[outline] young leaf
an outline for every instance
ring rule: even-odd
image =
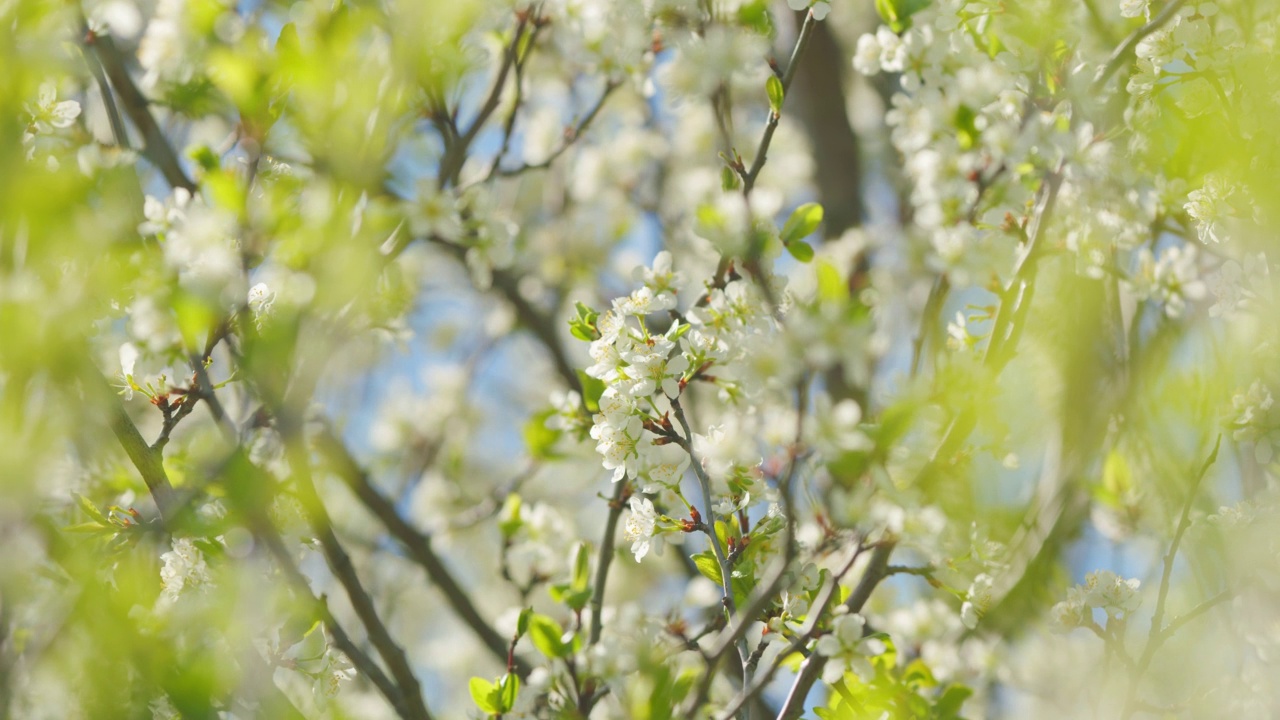
[[[473,701],[482,712],[491,715],[504,712],[495,701],[498,689],[493,683],[480,677],[472,677],[469,683],[469,688]]]
[[[784,245],[788,245],[809,235],[821,224],[824,214],[822,206],[817,203],[806,203],[796,208],[786,222],[780,235],[780,239]]]
[[[722,166],[721,171],[721,186],[723,191],[730,192],[738,189],[739,185],[739,176],[737,172],[728,166]]]
[[[590,554],[588,545],[584,542],[578,542],[575,554],[574,571],[572,585],[573,589],[578,590],[586,589],[589,586],[590,580],[589,574],[590,570]]]
[[[796,241],[785,245],[788,252],[797,260],[803,263],[808,263],[813,259],[814,255],[813,247],[802,241]]]
[[[517,638],[521,637],[527,633],[529,626],[531,617],[533,613],[531,607],[527,607],[523,609],[518,617],[516,634]]]
[[[562,640],[563,631],[558,623],[553,619],[545,615],[535,614],[530,618],[529,629],[529,635],[536,648],[545,656],[551,659],[556,659],[566,656],[570,649]]]
[[[599,411],[599,400],[606,388],[605,384],[600,380],[587,375],[582,370],[576,371],[582,387],[584,403],[588,411],[594,413]]]
[[[543,460],[556,458],[559,454],[553,451],[553,447],[562,434],[561,430],[548,427],[546,421],[556,412],[552,409],[548,409],[531,416],[524,426],[523,433],[526,445],[531,456],[536,459]]]
[[[99,524],[105,526],[111,525],[108,520],[102,512],[89,500],[84,496],[78,493],[74,493],[74,496],[81,508],[88,516]]]
[[[784,100],[784,89],[781,81],[776,75],[770,74],[766,83],[767,94],[771,110],[775,113],[780,113]]]
[[[964,703],[973,693],[971,689],[963,685],[949,685],[938,700],[934,707],[934,716],[940,720],[956,720]]]
[[[496,692],[496,696],[500,707],[499,713],[506,713],[511,711],[514,707],[519,692],[520,684],[519,678],[512,673],[508,673],[501,678]]]
[[[696,567],[703,575],[717,584],[721,586],[721,572],[719,564],[712,551],[705,551],[692,557]]]
[[[513,492],[508,495],[499,516],[499,528],[504,538],[510,538],[522,527],[523,523],[521,512],[522,500],[519,494]]]

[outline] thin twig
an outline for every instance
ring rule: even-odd
[[[923,351],[929,337],[935,334],[933,329],[950,289],[949,280],[945,274],[940,274],[931,287],[929,295],[922,312],[920,327],[914,342],[910,370],[910,376],[914,378],[918,375],[923,355]]]
[[[247,517],[250,531],[259,542],[266,546],[277,565],[301,596],[308,601],[313,615],[323,623],[338,647],[350,660],[360,674],[371,681],[401,718],[410,718],[410,712],[406,706],[403,694],[375,661],[356,644],[331,612],[324,596],[315,596],[306,577],[302,573],[278,532],[267,517],[264,509],[244,500],[240,494],[232,492],[229,496]],[[257,475],[250,481],[267,481],[265,474],[252,465],[241,448],[237,450],[225,469]]]
[[[344,589],[358,618],[365,627],[371,642],[387,666],[401,693],[408,720],[430,720],[431,716],[425,705],[420,684],[412,669],[405,651],[393,638],[381,617],[375,603],[356,572],[350,557],[342,546],[333,529],[332,521],[313,483],[310,465],[311,459],[299,432],[283,433],[288,449],[288,459],[302,506],[319,541],[330,568]]]
[[[689,715],[696,712],[708,697],[718,661],[732,648],[739,647],[745,634],[757,617],[772,601],[796,556],[794,505],[792,489],[795,474],[799,466],[808,398],[809,374],[804,373],[797,386],[797,411],[795,435],[787,468],[779,483],[787,521],[784,539],[784,552],[780,562],[774,563],[769,574],[758,583],[745,605],[731,620],[716,639],[710,651],[703,654],[707,667],[688,710]],[[744,688],[752,685],[755,664],[749,656],[743,663]],[[735,708],[734,713],[752,699],[749,695]],[[728,565],[734,565],[732,556]]]
[[[605,527],[597,557],[595,578],[593,584],[593,591],[590,603],[592,614],[588,639],[588,647],[597,644],[601,636],[603,602],[608,574],[613,558],[616,528],[626,497],[629,493],[629,477],[615,484],[614,494],[610,501]]]
[[[149,102],[134,82],[126,67],[124,57],[110,36],[90,34],[85,26],[85,44],[91,48],[98,59],[131,120],[143,138],[143,153],[161,172],[170,186],[183,188],[194,194],[199,189],[183,169],[175,151],[164,136],[150,109]]]
[[[776,659],[765,672],[757,676],[750,685],[746,686],[721,713],[721,718],[729,718],[764,690],[781,667],[784,660],[792,654],[802,651],[818,630],[818,626],[830,603],[836,596],[842,579],[865,550],[865,546],[859,544],[848,560],[836,573],[815,599],[805,623],[790,644],[782,651],[776,655]]]
[[[1161,638],[1166,639],[1172,636],[1183,626],[1220,604],[1233,598],[1235,594],[1233,590],[1228,588],[1204,601],[1191,610],[1173,619],[1161,632]]]
[[[1134,51],[1139,42],[1173,18],[1186,2],[1186,0],[1173,0],[1163,8],[1159,14],[1130,34],[1112,53],[1094,81],[1092,87],[1095,94],[1104,88],[1109,77],[1123,65]]]
[[[696,455],[693,446],[693,435],[679,399],[673,398],[671,404],[684,435],[677,440],[690,456],[691,465],[697,478],[704,508],[705,518],[701,525],[704,532],[707,536],[721,572],[721,584],[726,617],[731,619],[735,609],[731,584],[731,570],[715,529],[716,518],[710,489],[711,481]],[[742,652],[744,660],[748,653]],[[741,649],[745,650],[745,643]]]
[[[589,648],[597,644],[601,638],[603,605],[609,570],[613,560],[615,544],[616,528],[625,501],[630,492],[630,478],[624,478],[615,485],[614,493],[609,503],[609,510],[601,543],[597,556],[596,569],[590,602],[591,618],[587,644]],[[596,682],[588,678],[578,698],[578,711],[583,718],[589,717],[596,702],[603,695],[596,692]]]
[[[1138,685],[1157,652],[1169,635],[1163,628],[1164,617],[1175,559],[1183,537],[1190,524],[1190,514],[1200,487],[1210,468],[1216,461],[1221,444],[1222,435],[1219,435],[1211,452],[1202,465],[1187,493],[1169,549],[1164,557],[1160,584],[1145,647],[1131,675],[1122,717],[1129,718],[1136,711]],[[1211,605],[1193,610],[1196,615],[1208,610]]]
[[[513,69],[514,73],[514,90],[515,94],[510,112],[504,122],[502,139],[499,150],[495,153],[488,172],[484,181],[492,180],[502,160],[508,151],[513,134],[515,125],[523,99],[523,72],[540,27],[536,24],[529,38],[529,51],[522,56],[518,55],[514,61]]]
[[[860,612],[872,593],[887,573],[889,559],[896,545],[894,540],[885,540],[876,545],[864,574],[845,604],[849,612]],[[794,720],[803,712],[805,701],[813,685],[821,674],[828,659],[815,652],[806,659],[789,692],[785,702],[778,715],[778,720]]]
[[[160,522],[167,526],[173,519],[176,507],[173,487],[164,468],[161,452],[148,445],[127,413],[121,401],[114,394],[106,380],[99,375],[88,382],[96,384],[104,402],[108,402],[109,424],[118,441],[141,476],[157,506]]]
[[[750,194],[767,159],[767,153],[780,118],[781,106],[777,112],[771,112],[753,162],[749,170],[741,172],[744,194]],[[801,59],[818,22],[811,11],[806,14],[786,69],[781,78],[783,90],[783,103],[785,103],[786,94],[790,89]]]
[[[104,72],[100,59],[91,50],[89,44],[95,39],[82,16],[80,23],[81,42],[85,51],[83,55],[86,63],[95,79],[101,95],[111,129],[117,146],[125,151],[131,148],[126,128],[113,94],[109,81]]]
[[[549,168],[557,159],[567,151],[583,136],[590,125],[600,113],[609,97],[622,83],[616,80],[611,79],[606,82],[604,90],[596,102],[576,125],[567,131],[565,139],[548,157],[538,163],[527,163],[518,167],[509,169],[499,169],[496,174],[500,177],[512,177],[531,171]]]
[[[491,653],[501,661],[506,661],[507,641],[485,621],[467,593],[432,548],[430,536],[423,534],[407,522],[395,508],[394,504],[376,489],[365,472],[356,462],[343,441],[326,425],[321,432],[317,445],[339,477],[409,553],[411,558],[424,569],[431,581],[438,587],[453,610],[472,630]],[[531,669],[525,661],[517,659],[516,668],[520,678],[525,678]]]
[[[485,100],[479,109],[470,127],[448,147],[440,162],[437,183],[441,189],[450,184],[457,185],[458,175],[462,169],[470,146],[491,114],[497,109],[507,78],[517,59],[520,45],[527,27],[532,19],[533,10],[518,14],[518,19],[512,39],[505,50],[496,78]]]

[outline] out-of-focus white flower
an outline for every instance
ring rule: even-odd
[[[861,36],[857,43],[853,60],[853,67],[859,72],[865,75],[873,75],[879,73],[881,69],[880,63],[881,47],[875,34],[867,33]]]
[[[991,576],[984,573],[975,577],[967,594],[967,598],[961,609],[961,618],[966,627],[972,630],[976,628],[979,621],[993,603],[994,580]]]
[[[864,636],[865,618],[859,614],[851,613],[838,616],[833,620],[831,632],[821,637],[815,645],[815,651],[829,659],[823,670],[823,679],[830,684],[837,683],[849,669],[864,678],[871,677],[871,667],[865,652],[871,647]]]
[[[1141,582],[1137,579],[1125,579],[1110,571],[1100,570],[1086,575],[1085,598],[1089,606],[1104,609],[1109,615],[1130,614],[1141,604],[1141,597],[1137,594]]]
[[[213,580],[203,554],[190,538],[175,538],[172,542],[172,550],[161,555],[164,564],[160,572],[164,594],[171,601],[176,601],[183,592],[194,590],[204,592],[210,589],[213,584]]]
[[[55,128],[65,128],[70,126],[81,113],[81,106],[77,101],[71,100],[57,101],[57,87],[51,82],[46,82],[40,86],[37,104],[33,106],[28,105],[27,109],[32,117],[32,123],[38,133],[45,134],[52,133]]]
[[[1078,586],[1068,589],[1067,599],[1054,605],[1050,613],[1050,626],[1054,631],[1063,633],[1068,632],[1084,624],[1091,619],[1083,590]]]
[[[1233,189],[1221,176],[1209,175],[1204,178],[1204,183],[1202,187],[1189,193],[1184,208],[1189,215],[1197,221],[1197,228],[1200,241],[1219,243],[1226,239],[1223,222],[1233,213],[1229,200],[1233,193]]]
[[[270,317],[277,294],[265,283],[259,282],[249,289],[247,296],[247,304],[259,328]]]
[[[1149,16],[1149,6],[1150,0],[1120,0],[1120,13],[1122,17],[1130,18],[1145,17]]]

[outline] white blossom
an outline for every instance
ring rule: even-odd
[[[663,539],[657,528],[658,516],[652,503],[649,499],[633,495],[629,502],[630,512],[625,524],[625,538],[632,543],[631,551],[638,563],[652,550],[657,555],[662,555]]]
[[[28,105],[27,109],[32,117],[32,123],[38,133],[49,134],[55,130],[70,127],[81,113],[81,108],[79,102],[72,100],[57,101],[57,87],[51,82],[46,82],[40,86],[37,104],[33,106]]]
[[[206,592],[213,586],[213,580],[203,554],[191,538],[173,538],[172,543],[172,550],[161,555],[163,566],[160,572],[165,597],[171,601],[177,601],[182,593],[191,591]]]
[[[813,650],[829,659],[823,669],[823,681],[833,684],[839,681],[848,670],[864,678],[871,678],[871,667],[866,655],[871,647],[864,635],[866,622],[862,615],[854,613],[838,615],[832,622],[831,632],[819,638]]]

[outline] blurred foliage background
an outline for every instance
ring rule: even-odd
[[[673,492],[610,482],[588,432],[604,386],[583,371],[597,361],[571,329],[575,303],[606,310],[664,250],[684,279],[678,311],[687,315],[735,282],[769,328],[681,391],[706,458],[742,463],[758,491],[726,532],[740,541],[784,493],[796,554],[770,544],[810,605],[820,585],[803,586],[807,564],[836,574],[853,546],[865,549],[835,597],[866,617],[847,670],[790,699],[841,622],[823,614],[746,709],[750,717],[1137,717],[1273,717],[1279,708],[1275,443],[1280,442],[1273,235],[1279,210],[1275,7],[1269,2],[987,1],[548,0],[544,2],[117,0],[0,0],[0,718],[490,716],[464,687],[472,676],[521,678],[513,717],[719,717],[743,684],[735,659],[708,664],[705,646],[723,621],[720,592],[692,558],[708,541],[672,530],[666,556],[633,562],[622,498],[644,491],[676,522],[686,515]],[[766,621],[808,619],[776,591],[755,619]],[[818,212],[823,223],[789,236],[792,213]],[[516,620],[526,606],[540,617],[526,638]],[[680,314],[650,318],[655,333],[680,324]],[[745,584],[764,578],[765,554]]]

